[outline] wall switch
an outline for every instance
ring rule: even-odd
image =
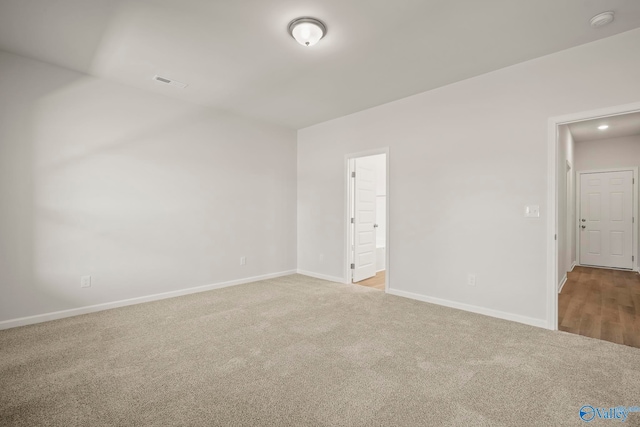
[[[87,288],[91,287],[91,276],[89,275],[85,276],[82,276],[81,279],[81,285],[80,283],[81,288]]]
[[[525,206],[525,217],[536,218],[540,217],[540,207],[537,205],[527,205],[529,206]]]
[[[244,256],[240,258],[240,265],[246,265],[246,256],[245,258]]]
[[[469,286],[476,286],[476,276],[473,274],[468,274],[468,277],[467,282]]]

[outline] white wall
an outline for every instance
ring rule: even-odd
[[[578,142],[575,145],[575,165],[577,171],[583,171],[610,168],[635,167],[640,166],[640,135]]]
[[[575,244],[573,231],[575,227],[575,178],[574,141],[567,125],[558,126],[558,153],[557,160],[558,170],[557,174],[558,218],[558,271],[557,284],[559,289],[566,277],[567,272],[570,270],[575,260]]]
[[[575,156],[576,172],[611,168],[640,167],[640,135],[633,136],[578,142],[575,145]],[[640,235],[637,239],[638,254],[640,254]],[[640,199],[640,192],[636,191],[636,204]]]
[[[388,146],[390,150],[390,255],[389,276],[392,289],[419,297],[429,297],[482,308],[483,312],[502,313],[513,319],[541,325],[546,323],[546,244],[547,126],[549,117],[640,101],[640,48],[640,30],[635,30],[494,72],[304,129],[298,131],[298,268],[331,276],[344,276],[344,154]],[[526,204],[541,205],[542,218],[525,219],[523,213]],[[467,273],[477,274],[477,286],[467,286]],[[318,252],[325,253],[324,263],[319,263]]]
[[[10,54],[0,54],[0,321],[294,269],[296,265],[296,131],[256,122],[155,95]],[[90,289],[79,288],[81,275],[91,275],[94,283]],[[239,257],[247,256],[247,266],[240,266]]]

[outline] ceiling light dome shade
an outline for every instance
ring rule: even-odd
[[[295,40],[302,45],[309,47],[314,45],[327,34],[326,26],[320,21],[316,19],[307,17],[303,17],[294,20],[290,23],[288,28],[289,32]]]

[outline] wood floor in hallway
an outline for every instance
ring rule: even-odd
[[[385,270],[378,272],[375,276],[356,283],[354,283],[358,285],[370,287],[384,291],[385,287]]]
[[[640,275],[635,272],[583,267],[575,267],[573,271],[568,274],[568,279],[558,297],[559,312],[558,324],[560,330],[568,332],[630,346],[640,348]]]

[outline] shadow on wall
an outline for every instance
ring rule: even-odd
[[[0,321],[38,314],[288,270],[295,268],[295,132],[268,125],[258,125],[248,120],[83,75],[13,55],[0,53],[1,94],[0,141],[0,236]],[[92,275],[92,289],[80,289],[80,276]],[[238,257],[247,256],[247,265],[239,267]]]
[[[293,270],[296,266],[296,132],[168,98],[0,51],[0,276],[0,321],[239,279]],[[69,66],[106,77],[123,62],[135,68],[136,75],[149,76],[149,89],[162,93],[165,87],[154,87],[150,77],[159,71],[154,63],[132,59],[122,46],[129,46],[139,15],[187,13],[165,5],[137,5],[98,0],[90,5],[78,5],[77,13],[87,20],[55,15],[49,23],[45,32],[38,17],[47,12],[26,4],[19,9],[29,34],[43,46],[57,45],[63,50],[55,54]],[[66,40],[65,27],[69,25],[86,25],[87,38]],[[91,289],[80,289],[80,276],[92,275]],[[198,25],[208,25],[202,15],[192,13],[184,19],[194,19]],[[219,96],[235,96],[240,87],[232,86]],[[46,50],[39,57],[53,59]],[[246,257],[246,265],[240,265],[239,258]],[[158,25],[154,18],[145,25]]]
[[[12,55],[0,53],[0,92],[2,100],[9,101],[0,103],[0,193],[2,202],[0,206],[0,281],[3,296],[0,300],[0,320],[11,318],[16,306],[33,306],[35,312],[49,305],[38,291],[37,274],[34,268],[35,260],[36,207],[35,202],[35,165],[33,160],[35,156],[35,131],[32,124],[35,118],[38,101],[49,94],[77,82],[80,76],[70,73],[59,73],[50,75],[46,81],[39,80],[38,75],[45,72],[46,66],[34,63],[35,68],[26,68],[28,61]],[[53,306],[63,306],[63,298],[56,294],[45,297],[53,300]]]
[[[45,233],[46,223],[60,221],[59,215],[40,205],[38,198],[50,183],[45,175],[39,172],[37,148],[39,135],[38,120],[42,114],[40,102],[53,94],[86,80],[86,76],[0,51],[0,150],[0,293],[0,321],[69,307],[71,301],[60,292],[49,292],[46,278],[38,267],[38,253],[43,251],[45,244],[37,239]],[[86,31],[86,37],[69,41],[66,46],[74,59],[68,65],[81,69],[90,70],[116,12],[116,3],[104,0],[84,5],[78,3],[78,15],[87,16],[91,22],[91,31]],[[54,8],[55,4],[35,3],[31,5],[24,4],[12,11],[19,14],[30,38],[41,40],[42,51],[36,53],[45,58],[50,58],[45,38],[52,34],[64,38],[66,33],[65,29],[76,17],[66,17],[61,20],[52,19],[46,24],[47,31],[42,31],[39,17],[47,14],[47,7]],[[54,251],[60,252],[59,242],[50,241]]]

